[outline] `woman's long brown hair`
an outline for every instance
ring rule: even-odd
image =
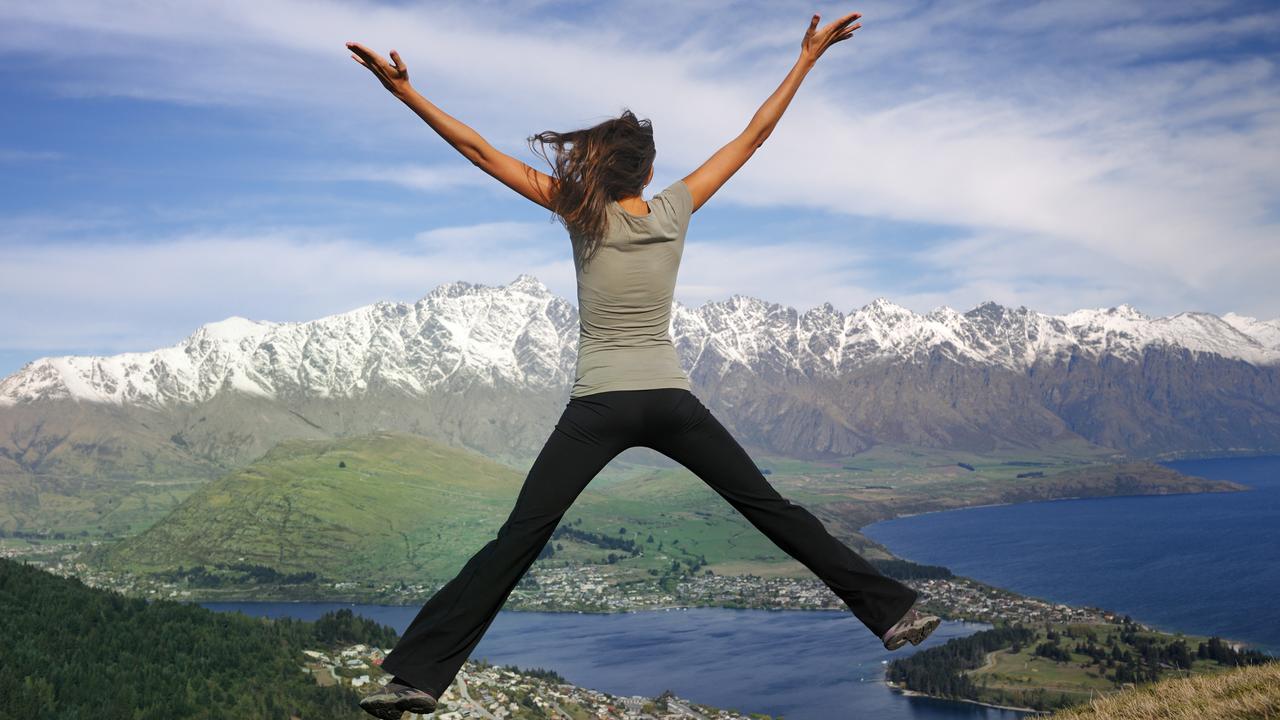
[[[567,132],[546,131],[528,138],[529,146],[547,160],[558,183],[558,194],[551,199],[553,210],[572,237],[581,238],[575,248],[585,266],[602,242],[607,225],[606,206],[611,200],[639,195],[647,180],[656,152],[650,120],[639,120],[631,110],[625,109],[619,117],[610,119],[591,127]],[[549,145],[555,149],[555,160],[548,157],[544,148]],[[534,141],[542,144],[534,148]]]

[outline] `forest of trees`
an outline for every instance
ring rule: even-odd
[[[886,668],[886,679],[903,685],[909,689],[941,697],[978,699],[978,687],[969,676],[960,671],[979,667],[984,663],[986,653],[1003,647],[1030,642],[1035,636],[1035,631],[1026,627],[1011,625],[980,631],[966,637],[949,639],[945,644],[921,650],[907,657],[893,660]]]
[[[168,720],[180,718],[245,718],[360,719],[368,716],[358,708],[359,695],[345,686],[321,687],[302,670],[304,649],[318,649],[359,642],[390,648],[396,640],[395,631],[341,609],[313,623],[285,618],[268,620],[166,600],[149,601],[89,587],[76,579],[56,576],[32,565],[0,559],[0,718],[57,717],[61,720],[110,718],[124,720]]]
[[[1107,633],[1105,642],[1100,642],[1098,631],[1070,625],[1060,631],[1049,627],[1044,639],[1034,646],[1032,653],[1057,662],[1079,662],[1072,654],[1088,656],[1088,664],[1097,665],[1097,674],[1117,684],[1155,682],[1168,670],[1189,670],[1196,659],[1207,659],[1227,665],[1259,664],[1276,660],[1259,650],[1236,651],[1216,636],[1199,644],[1194,652],[1183,638],[1154,637],[1141,632],[1131,618],[1126,615],[1117,632]],[[1003,648],[1019,652],[1038,637],[1033,629],[1016,625],[981,631],[966,637],[949,639],[945,644],[925,649],[910,656],[892,661],[887,668],[886,677],[910,689],[938,696],[1002,703],[1015,703],[1039,709],[1054,709],[1072,703],[1066,696],[1037,690],[1001,691],[980,687],[962,671],[981,667],[988,652]]]
[[[246,563],[214,563],[212,571],[201,564],[188,568],[181,565],[174,571],[152,573],[155,578],[174,583],[185,583],[189,586],[203,588],[216,588],[226,586],[237,587],[245,583],[251,583],[263,585],[275,585],[298,584],[313,582],[319,579],[315,572],[281,573],[270,567]]]
[[[871,564],[883,574],[898,580],[929,579],[948,579],[954,577],[952,571],[944,566],[919,564],[908,560],[894,558],[896,559],[870,559]]]
[[[622,550],[633,556],[639,555],[642,551],[639,545],[633,540],[622,537],[617,537],[603,533],[598,533],[580,530],[568,524],[557,526],[551,537],[553,541],[559,538],[570,538],[602,547]],[[548,547],[553,543],[548,542]]]

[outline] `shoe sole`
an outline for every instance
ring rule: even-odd
[[[370,714],[383,720],[400,720],[403,713],[430,714],[434,712],[438,703],[426,697],[379,700],[367,698],[359,704],[361,708]]]
[[[401,720],[402,712],[392,703],[379,704],[375,703],[363,703],[359,706],[368,713],[382,720]]]
[[[434,712],[437,706],[437,702],[426,698],[406,698],[397,703],[396,707],[399,711],[420,714],[430,714]]]
[[[918,645],[940,625],[940,618],[933,616],[929,616],[922,622],[903,630],[884,645],[889,650],[895,650],[903,646],[909,641],[913,646]]]

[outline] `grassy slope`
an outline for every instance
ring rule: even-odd
[[[506,517],[523,477],[513,469],[427,439],[402,433],[379,433],[358,438],[320,441],[289,441],[279,444],[259,460],[196,491],[165,520],[116,547],[107,557],[112,565],[144,570],[165,569],[183,565],[243,562],[271,567],[283,572],[314,571],[326,577],[356,580],[377,577],[445,576],[475,549],[478,537],[495,530]]]
[[[1094,699],[1085,706],[1059,711],[1050,717],[1054,720],[1199,720],[1210,718],[1221,720],[1254,720],[1280,717],[1280,663],[1241,667],[1215,673],[1168,679]]]
[[[184,499],[209,480],[188,478],[125,481],[82,479],[56,481],[51,479],[12,475],[0,477],[0,528],[9,531],[39,531],[52,536],[58,532],[67,537],[98,537],[127,536],[140,532],[167,515]]]
[[[990,689],[1014,692],[1027,692],[1042,688],[1053,696],[1064,693],[1075,701],[1086,701],[1099,695],[1116,692],[1116,686],[1112,681],[1100,675],[1100,669],[1089,656],[1072,652],[1070,662],[1060,662],[1035,654],[1035,647],[1048,639],[1043,629],[1038,629],[1036,638],[1023,646],[1019,652],[1013,653],[1009,649],[999,650],[988,654],[987,665],[967,672],[976,683],[985,683]],[[1096,644],[1106,648],[1109,636],[1121,636],[1121,627],[1114,625],[1076,626],[1082,631],[1095,633],[1097,639]],[[1211,675],[1227,670],[1221,663],[1205,659],[1195,659],[1188,673],[1194,675]],[[1176,634],[1184,640],[1193,652],[1199,643],[1210,641],[1208,636],[1188,634]],[[1168,633],[1139,631],[1138,636],[1166,643],[1171,637]],[[1118,639],[1118,647],[1135,655],[1142,654],[1135,646]],[[1081,640],[1073,638],[1064,641],[1065,645],[1072,646]],[[1057,628],[1060,632],[1064,627],[1058,624]]]

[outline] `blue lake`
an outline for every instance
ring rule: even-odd
[[[1171,461],[1162,464],[1190,475],[1240,482],[1253,488],[1243,492],[1117,497],[1050,501],[929,513],[879,522],[863,528],[864,533],[898,555],[921,563],[945,565],[955,572],[1028,595],[1075,605],[1094,605],[1120,612],[1159,629],[1213,635],[1244,641],[1261,650],[1280,655],[1280,497],[1280,456]]]
[[[903,656],[990,627],[979,623],[946,622],[918,647],[890,652],[850,613],[835,611],[779,611],[697,608],[681,610],[596,614],[501,611],[471,656],[499,664],[513,664],[525,669],[539,667],[556,670],[573,684],[621,695],[655,696],[666,689],[693,701],[798,720],[830,720],[837,718],[1001,720],[1026,717],[1023,713],[902,695],[883,685],[883,661]],[[337,603],[204,603],[206,607],[261,616],[314,619],[328,611],[344,607],[403,631],[419,608]]]

